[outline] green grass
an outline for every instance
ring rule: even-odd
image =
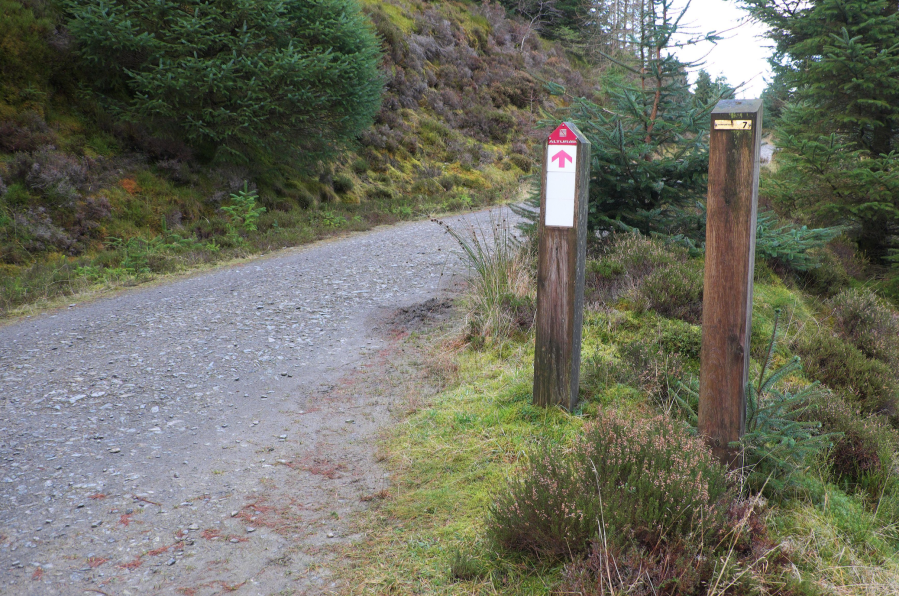
[[[649,311],[637,312],[602,305],[585,311],[582,362],[581,405],[573,415],[559,409],[543,409],[532,406],[533,335],[477,344],[477,349],[452,337],[435,340],[430,349],[436,359],[453,361],[457,367],[451,386],[422,405],[417,397],[415,407],[385,438],[381,448],[393,481],[389,497],[376,503],[361,526],[366,538],[346,551],[351,564],[343,573],[354,594],[551,594],[562,577],[563,567],[501,550],[486,539],[485,526],[488,507],[524,455],[538,442],[568,443],[602,407],[654,413],[666,408],[659,396],[665,374],[698,374],[701,327]],[[790,493],[768,504],[764,518],[774,541],[780,543],[789,560],[811,591],[788,593],[855,594],[883,594],[899,592],[899,533],[887,514],[874,514],[875,506],[863,495],[849,494],[829,482],[826,462],[814,462],[799,477]],[[776,307],[783,310],[781,323],[788,338],[805,326],[819,324],[821,303],[773,277],[756,283],[752,338],[769,339]],[[635,346],[659,347],[656,353],[672,366],[647,380],[646,370],[627,365]],[[775,368],[794,356],[784,341],[771,360]],[[757,372],[768,341],[752,349],[752,368]],[[800,373],[785,380],[792,386],[809,383]],[[783,575],[769,577],[770,585],[783,584]]]
[[[506,585],[510,594],[547,594],[557,569],[547,569],[515,556],[503,556],[491,551],[481,538],[484,514],[492,496],[512,467],[534,442],[549,440],[566,441],[582,426],[583,419],[558,409],[545,410],[531,406],[531,376],[532,348],[526,344],[509,344],[482,352],[466,351],[459,354],[459,387],[440,394],[433,402],[406,419],[384,446],[394,481],[390,497],[375,511],[370,538],[357,546],[353,555],[367,562],[354,572],[365,577],[357,585],[357,593],[493,593],[494,584]],[[482,577],[457,581],[449,575],[452,561],[460,553],[479,562]],[[369,568],[368,562],[379,561]]]

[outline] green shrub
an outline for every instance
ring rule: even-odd
[[[899,363],[899,318],[882,299],[878,298],[873,292],[865,289],[848,289],[831,298],[827,303],[831,308],[835,324],[835,329],[842,338],[849,342],[869,358],[874,358],[886,363]]]
[[[851,281],[851,277],[844,264],[833,251],[826,247],[818,252],[817,257],[822,266],[803,272],[802,277],[805,289],[819,295],[828,296],[833,296],[848,286]]]
[[[895,477],[876,502],[875,514],[877,519],[883,522],[895,524],[899,522],[899,482],[895,482]]]
[[[825,431],[841,435],[834,443],[827,459],[833,481],[846,490],[860,491],[865,494],[870,502],[876,504],[883,493],[895,480],[892,476],[895,452],[899,444],[899,433],[878,416],[863,416],[839,396],[823,395],[815,400],[816,411],[812,413],[813,417],[821,422]]]
[[[859,349],[824,329],[806,331],[795,340],[794,347],[804,359],[805,369],[810,376],[831,388],[856,398],[864,412],[894,415],[899,411],[899,388],[894,369],[890,366],[880,361],[868,359]]]
[[[719,529],[721,521],[720,503],[726,492],[724,472],[700,439],[690,436],[675,422],[665,416],[631,420],[607,410],[591,425],[569,450],[554,446],[545,446],[531,453],[521,471],[499,494],[490,508],[487,533],[501,546],[553,559],[576,555],[585,551],[590,540],[604,527],[611,536],[636,537],[652,545],[690,534],[700,536]]]
[[[354,184],[353,179],[346,175],[338,175],[334,177],[333,184],[334,191],[340,194],[344,194],[353,190]]]
[[[457,549],[453,551],[450,561],[450,576],[454,579],[462,581],[473,581],[481,578],[487,575],[487,571],[483,562],[470,554]]]
[[[611,278],[619,276],[627,272],[622,263],[603,260],[592,260],[587,262],[586,267],[586,272],[600,277]]]
[[[379,43],[355,0],[228,0],[212,3],[195,0],[185,2],[140,0],[65,0],[69,30],[79,45],[79,53],[93,74],[93,81],[103,103],[122,118],[149,126],[158,134],[179,136],[200,150],[201,155],[247,162],[257,155],[310,162],[328,155],[370,124],[379,105],[382,82],[378,71]]]
[[[351,167],[354,172],[358,174],[364,174],[368,171],[369,167],[369,163],[364,157],[358,157],[352,162]]]
[[[841,227],[810,229],[805,226],[798,227],[790,223],[783,223],[773,211],[758,213],[756,241],[756,256],[763,259],[772,260],[793,270],[803,272],[819,268],[821,264],[819,257],[824,246],[844,231]]]
[[[525,174],[530,173],[533,166],[533,161],[529,156],[513,153],[506,159]]]
[[[222,210],[228,214],[229,218],[229,234],[236,234],[236,226],[242,227],[244,232],[251,232],[257,230],[257,222],[261,214],[266,211],[265,207],[257,206],[256,201],[258,197],[256,190],[248,190],[248,185],[245,181],[243,189],[230,195],[231,205],[223,206]]]
[[[661,319],[656,327],[646,327],[647,333],[641,333],[637,337],[624,339],[617,342],[617,357],[610,357],[605,354],[598,354],[585,360],[581,385],[586,398],[601,394],[608,394],[608,390],[617,384],[630,387],[641,394],[650,396],[664,408],[671,399],[670,390],[683,375],[685,357],[690,358],[694,349],[698,358],[699,340],[686,331],[684,336],[678,338],[678,332],[663,328],[667,320]],[[696,345],[691,345],[691,339],[696,339]],[[687,349],[689,353],[682,353],[681,348]]]
[[[587,300],[605,302],[615,300],[623,294],[633,291],[643,280],[657,269],[687,260],[689,256],[687,250],[681,247],[668,244],[660,239],[643,236],[637,233],[618,233],[591,248],[591,258],[588,262],[586,281]]]
[[[2,43],[0,54],[0,80],[4,81],[0,88],[0,102],[15,105],[24,103],[30,109],[42,109],[51,78],[65,65],[61,53],[56,51],[47,43],[47,39],[53,32],[56,24],[49,6],[40,6],[46,3],[25,2],[14,0],[0,0],[0,39]]]
[[[703,277],[704,275],[703,262],[695,260],[689,260],[685,262],[678,262],[658,268],[645,278],[636,293],[639,306],[655,311],[663,316],[680,319],[695,324],[701,323],[702,314]]]

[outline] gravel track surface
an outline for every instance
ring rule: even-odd
[[[379,380],[406,323],[445,310],[465,273],[453,240],[432,222],[415,222],[298,248],[189,278],[47,313],[0,327],[0,595],[259,594],[315,594],[342,591],[332,576],[334,545],[351,540],[352,515],[383,494],[389,480],[374,458],[376,432],[391,420],[390,409],[398,399]],[[456,228],[472,222],[490,228],[488,211],[447,220]]]

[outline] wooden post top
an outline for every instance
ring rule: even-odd
[[[761,111],[763,104],[763,99],[745,99],[741,100],[723,100],[719,101],[711,112],[712,116],[723,114],[756,114]]]
[[[565,121],[560,124],[550,135],[546,144],[574,144],[570,141],[576,140],[580,144],[584,144],[589,145],[590,143],[587,139],[574,123]],[[574,138],[569,137],[569,132]]]

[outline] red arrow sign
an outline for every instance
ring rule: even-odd
[[[551,162],[558,160],[560,168],[565,168],[566,162],[565,163],[566,158],[569,162],[573,162],[573,158],[563,150],[562,150],[551,158]]]

